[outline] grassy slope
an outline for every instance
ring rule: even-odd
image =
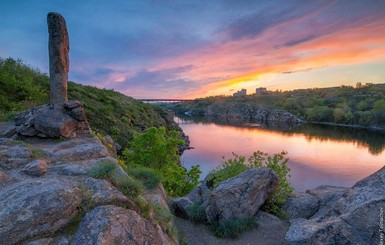
[[[68,87],[69,100],[80,100],[85,106],[87,117],[92,128],[94,130],[108,134],[121,145],[126,146],[132,138],[134,132],[139,132],[146,128],[153,126],[164,126],[169,129],[177,129],[178,127],[167,114],[161,108],[141,102],[111,90],[101,89],[69,82]],[[12,120],[15,114],[38,105],[48,103],[49,99],[49,80],[48,76],[26,65],[21,60],[5,59],[0,59],[0,121]]]

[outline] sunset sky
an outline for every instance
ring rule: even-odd
[[[266,87],[270,90],[338,86],[343,84],[354,85],[358,82],[385,83],[385,0],[375,0],[302,1],[296,0],[285,1],[227,0],[220,1],[210,0],[195,1],[181,0],[126,1],[120,0],[71,1],[47,0],[30,1],[12,0],[0,0],[0,57],[20,58],[26,63],[48,73],[48,35],[46,16],[49,11],[60,12],[67,21],[70,43],[70,80],[84,84],[116,90],[136,98],[193,98],[214,95],[230,94],[245,87],[250,95],[258,87]]]

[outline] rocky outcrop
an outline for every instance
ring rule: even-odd
[[[101,211],[96,214],[92,213],[90,217],[94,215],[106,215],[104,228],[98,226],[100,236],[105,238],[102,242],[93,244],[122,244],[116,242],[127,237],[133,241],[151,241],[149,234],[156,240],[156,244],[176,244],[158,225],[139,216],[140,210],[135,203],[107,180],[95,179],[89,176],[90,169],[94,165],[108,161],[116,164],[116,174],[121,175],[126,174],[119,166],[117,160],[110,156],[106,148],[96,137],[83,136],[64,140],[36,138],[29,138],[24,142],[0,138],[0,208],[0,245],[25,244],[74,244],[75,239],[81,244],[86,241],[95,241],[91,240],[83,240],[77,237],[85,230],[76,233],[75,238],[71,235],[64,232],[76,220],[82,220],[84,211],[90,213],[97,207],[109,207],[113,212]],[[154,191],[146,200],[158,200],[157,204],[167,206],[164,192]],[[138,223],[137,227],[130,226]],[[86,229],[87,225],[80,229]],[[117,230],[121,233],[116,235]]]
[[[0,244],[15,244],[32,237],[51,234],[66,226],[71,218],[78,214],[77,208],[80,204],[82,200],[82,194],[74,183],[62,178],[55,179],[34,180],[28,179],[0,189],[0,221]]]
[[[215,187],[206,201],[202,205],[206,212],[207,220],[210,222],[234,218],[245,219],[254,216],[270,195],[277,189],[279,182],[279,178],[273,170],[269,168],[252,168],[232,178],[226,180],[220,183]]]
[[[383,223],[380,222],[381,212],[385,205],[385,167],[372,175],[358,182],[352,188],[343,188],[323,186],[306,192],[318,198],[320,202],[320,209],[309,219],[293,219],[289,230],[286,235],[287,244],[380,244],[381,236],[383,240]]]
[[[90,129],[85,114],[84,109],[80,102],[74,101],[67,101],[64,108],[56,108],[49,105],[45,105],[33,108],[15,116],[16,133],[23,136],[33,136],[54,138],[63,137],[67,138],[90,133]],[[66,106],[67,104],[72,106]]]
[[[301,123],[302,120],[290,113],[282,110],[273,109],[258,105],[254,104],[244,103],[218,103],[220,104],[213,103],[208,106],[206,111],[204,114],[205,117],[222,117],[232,119],[239,119],[245,121],[254,121],[266,123],[271,122],[276,122],[294,124]]]
[[[270,195],[277,189],[279,183],[279,179],[276,173],[271,168],[252,168],[234,177],[228,179],[219,183],[212,191],[209,187],[208,178],[205,179],[201,185],[197,187],[186,197],[173,199],[171,206],[171,210],[178,216],[184,218],[189,218],[189,209],[195,205],[200,206],[205,213],[208,222],[215,222],[234,218],[241,219],[246,219],[255,216],[259,209],[265,202]]]
[[[119,207],[109,205],[107,206],[100,206],[89,212],[81,223],[72,243],[74,245],[89,245],[98,244],[102,245],[125,244],[173,244],[173,242],[161,233],[148,221],[144,219],[138,214],[136,212]]]
[[[320,202],[318,198],[312,195],[305,193],[297,193],[288,197],[286,202],[283,206],[283,209],[286,213],[290,219],[299,218],[303,218],[307,219],[314,215],[318,210],[320,205]]]

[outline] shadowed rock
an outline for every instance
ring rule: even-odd
[[[64,107],[64,102],[68,100],[67,93],[68,76],[69,68],[69,41],[67,29],[65,20],[60,14],[51,12],[47,14],[47,19],[49,35],[49,54],[50,76],[50,102],[55,106]]]

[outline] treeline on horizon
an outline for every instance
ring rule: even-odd
[[[259,105],[275,109],[282,109],[287,111],[308,122],[335,123],[335,124],[358,125],[368,127],[385,127],[385,84],[374,84],[368,83],[364,84],[358,83],[355,87],[351,86],[345,86],[326,88],[300,89],[291,91],[270,91],[264,94],[259,95],[233,96],[214,96],[176,104],[171,106],[176,113],[182,113],[189,111],[192,115],[203,116],[210,105],[222,106],[228,106],[232,103],[245,103]]]

